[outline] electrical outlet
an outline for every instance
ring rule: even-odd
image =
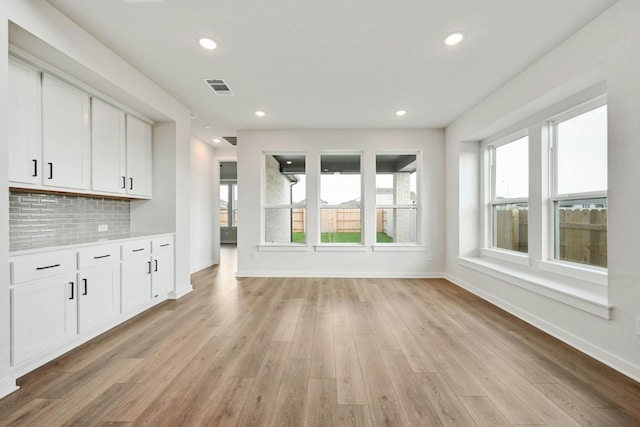
[[[428,261],[432,261],[433,259],[432,253],[430,252],[428,252],[427,255],[427,259]]]
[[[98,232],[103,232],[108,231],[108,224],[101,224],[103,225],[98,225]]]
[[[639,337],[640,335],[640,317],[636,318],[636,333]]]
[[[258,259],[258,254],[257,252],[253,252],[251,256],[251,257],[253,261],[257,261]]]

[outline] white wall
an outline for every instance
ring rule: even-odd
[[[191,138],[191,265],[191,273],[204,269],[214,264],[214,217],[217,212],[214,208],[214,172],[213,147],[196,138]]]
[[[640,337],[635,334],[636,317],[640,317],[640,267],[637,261],[640,250],[640,221],[628,221],[628,214],[640,209],[640,192],[634,190],[640,161],[640,146],[637,142],[640,131],[640,85],[637,80],[640,72],[640,1],[622,0],[453,123],[446,129],[446,209],[448,221],[446,231],[446,270],[448,278],[557,337],[636,379],[640,379]],[[467,267],[459,260],[459,256],[477,256],[481,239],[479,166],[480,154],[477,141],[490,135],[510,130],[524,119],[603,80],[606,81],[609,115],[609,145],[608,302],[614,307],[611,321],[516,286],[508,280],[487,272],[480,272]]]
[[[444,153],[443,132],[439,130],[415,130],[311,130],[289,131],[242,131],[238,133],[238,181],[239,189],[238,276],[304,276],[419,277],[441,276],[444,270]],[[320,252],[315,250],[314,245],[318,243],[318,190],[319,152],[328,150],[351,150],[363,153],[363,196],[365,223],[364,227],[365,251],[357,252],[344,252],[340,251]],[[261,173],[264,151],[284,151],[307,152],[307,237],[309,246],[307,251],[270,252],[256,249],[261,243]],[[370,250],[375,238],[375,156],[377,152],[389,152],[390,149],[400,152],[421,152],[419,187],[419,199],[421,214],[419,241],[425,248],[420,252],[379,252]],[[429,253],[434,260],[428,260]]]
[[[163,177],[154,181],[154,191],[158,191],[158,197],[149,202],[137,202],[132,211],[132,225],[135,231],[145,230],[151,222],[162,227],[151,231],[176,232],[176,263],[175,270],[177,291],[173,296],[178,297],[191,289],[189,276],[190,228],[190,200],[189,196],[190,178],[190,133],[191,119],[186,108],[84,30],[43,0],[4,0],[0,9],[0,121],[6,119],[5,97],[8,40],[7,35],[12,28],[11,41],[22,49],[50,63],[68,74],[152,118],[162,122],[154,126],[154,134],[161,135],[159,140],[154,142],[154,155],[157,162],[159,153],[165,153],[167,157],[160,160],[168,167]],[[0,396],[10,390],[14,380],[5,378],[9,370],[9,324],[8,320],[9,298],[7,281],[3,279],[0,283],[0,380]],[[6,132],[0,134],[0,179],[7,181]],[[8,278],[8,242],[4,238],[0,244],[0,275]],[[8,197],[0,200],[0,233],[8,234]],[[154,177],[161,171],[154,166]]]
[[[8,238],[0,239],[0,279],[0,329],[0,398],[15,389],[15,380],[9,376],[10,354],[10,336],[9,319],[10,313],[9,272],[8,254],[9,248]],[[4,182],[8,181],[8,163],[7,154],[8,147],[7,120],[8,114],[7,97],[8,38],[8,20],[5,6],[0,8],[0,129],[3,129],[0,133],[0,181]],[[0,199],[0,235],[9,236],[9,223],[8,188],[4,188],[5,193]]]

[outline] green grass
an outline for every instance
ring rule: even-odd
[[[361,243],[361,232],[338,232],[336,233],[321,233],[321,243]],[[302,232],[292,232],[292,243],[306,243],[306,233]],[[376,243],[393,243],[393,238],[382,232],[377,232]]]

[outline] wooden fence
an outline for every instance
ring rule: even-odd
[[[582,209],[566,208],[561,208],[558,213],[559,235],[559,259],[605,267],[607,266],[607,210],[600,208],[586,208]],[[500,248],[528,252],[528,210],[521,208],[498,210],[496,218],[496,246]]]
[[[224,227],[228,226],[228,210],[225,208],[221,208],[219,212],[219,221],[220,225]],[[234,212],[234,226],[238,226],[238,212],[236,209]]]
[[[361,218],[359,209],[337,209],[333,210],[323,209],[321,215],[322,229],[327,231],[335,228],[335,232],[361,232]],[[304,210],[300,209],[292,209],[292,232],[304,232],[306,228]],[[383,210],[377,210],[376,232],[384,232],[386,225],[386,212]]]

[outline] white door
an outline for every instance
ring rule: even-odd
[[[128,260],[122,262],[122,283],[121,290],[122,310],[124,314],[149,303],[151,299],[151,268],[152,264],[149,257],[141,257]]]
[[[134,196],[151,197],[152,189],[152,137],[150,125],[132,116],[126,115],[126,122],[127,172],[127,193]]]
[[[95,98],[91,98],[91,155],[92,189],[96,191],[120,194],[124,194],[126,190],[126,150],[125,127],[125,113]]]
[[[76,337],[77,333],[77,297],[76,276],[71,272],[57,277],[14,287],[11,291],[11,311],[12,365],[18,365],[53,349]]]
[[[78,317],[79,333],[84,333],[102,325],[113,319],[118,317],[120,313],[120,264],[110,264],[105,266],[83,271],[78,274]]]
[[[21,183],[37,184],[40,180],[42,168],[41,161],[41,76],[39,71],[23,62],[9,56],[8,83],[8,106],[9,176],[9,181]]]
[[[44,185],[68,188],[83,189],[90,189],[90,148],[89,95],[49,75],[43,74],[42,86],[43,181]]]
[[[173,252],[169,253],[161,254],[153,256],[152,293],[153,298],[165,298],[169,292],[173,291],[174,275],[174,269]]]

